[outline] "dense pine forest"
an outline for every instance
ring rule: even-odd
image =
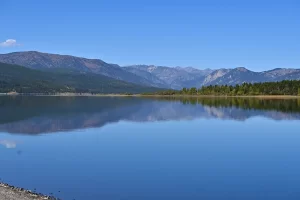
[[[160,95],[199,95],[234,96],[239,96],[270,95],[300,95],[300,80],[285,80],[280,82],[275,82],[253,83],[255,84],[248,83],[244,83],[240,85],[230,86],[232,85],[216,85],[204,86],[200,88],[192,87],[194,88],[184,88],[179,91],[173,90],[161,91],[151,94]]]

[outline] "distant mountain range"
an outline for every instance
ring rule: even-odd
[[[201,70],[190,67],[185,68],[179,67],[171,68],[173,67],[168,67],[148,65],[135,65],[133,66],[128,66],[124,67],[125,70],[132,73],[142,77],[150,81],[154,82],[158,82],[164,86],[165,88],[180,89],[184,87],[198,87],[203,85],[204,78],[214,71],[210,69]]]
[[[219,85],[224,84],[231,85],[240,84],[246,82],[252,83],[259,82],[269,82],[285,80],[300,80],[300,69],[295,69],[277,68],[272,70],[260,72],[254,72],[242,67],[230,69],[216,69],[218,70],[206,69],[202,70],[191,67],[169,67],[149,65],[135,65],[122,67],[115,64],[110,64],[98,59],[90,59],[71,56],[36,52],[37,51],[31,51],[27,52],[18,52],[6,54],[0,54],[0,62],[4,63],[20,65],[31,69],[47,71],[55,71],[63,69],[82,73],[103,75],[110,78],[141,85],[162,88],[181,89],[184,87],[199,87],[207,85]]]
[[[169,67],[164,67],[149,65],[134,65],[123,67],[128,71],[148,79],[149,80],[157,80],[161,81],[160,84],[164,84],[166,87],[174,89],[181,89],[184,87],[190,88],[193,87],[198,87],[210,85],[232,85],[241,84],[245,82],[251,83],[262,82],[270,82],[286,80],[300,80],[300,69],[291,69],[279,68],[267,71],[261,72],[254,72],[242,67],[230,69],[216,69],[218,70],[206,69],[202,70],[189,67],[186,68],[178,67],[173,68]]]

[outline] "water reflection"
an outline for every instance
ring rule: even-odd
[[[128,97],[124,98],[112,97],[0,97],[0,131],[12,133],[38,134],[94,127],[101,127],[109,123],[113,123],[123,120],[137,122],[162,121],[175,120],[190,120],[200,118],[213,118],[244,121],[252,117],[259,116],[269,118],[275,120],[300,120],[300,99],[269,99],[247,98],[194,98],[190,99],[186,98],[142,98]],[[3,144],[3,140],[0,144]]]

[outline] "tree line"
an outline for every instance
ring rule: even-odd
[[[200,88],[193,87],[191,88],[184,88],[181,90],[169,90],[161,91],[151,94],[160,95],[202,95],[237,96],[245,96],[250,95],[248,96],[263,95],[300,95],[300,80],[283,80],[285,81],[277,82],[251,83],[246,83],[234,85],[217,85],[203,86]]]

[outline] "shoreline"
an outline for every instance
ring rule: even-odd
[[[64,93],[50,94],[30,93],[23,94],[21,93],[0,93],[0,96],[48,96],[69,97],[80,97],[78,96],[87,97],[154,97],[161,98],[166,97],[171,98],[169,97],[180,98],[251,98],[272,99],[300,99],[300,96],[294,95],[248,95],[236,96],[216,95],[164,95],[148,94],[150,95],[142,94],[104,94],[78,93]]]
[[[40,193],[34,192],[30,190],[25,190],[27,189],[17,187],[4,183],[0,182],[0,200],[20,200],[18,199],[27,200],[56,200],[58,199],[52,196],[44,195]]]
[[[106,96],[122,96],[127,97],[134,96],[138,96],[138,94],[129,95],[125,94],[100,94],[82,93],[63,93],[51,94],[33,93],[12,93],[14,94],[6,93],[0,93],[0,96],[58,96],[65,97],[63,96],[69,97],[86,96],[96,97],[99,96],[99,97]]]
[[[270,99],[300,99],[300,96],[294,95],[247,95],[235,96],[217,95],[141,95],[139,96],[146,97],[166,97],[171,98],[169,97],[180,98],[253,98]]]

